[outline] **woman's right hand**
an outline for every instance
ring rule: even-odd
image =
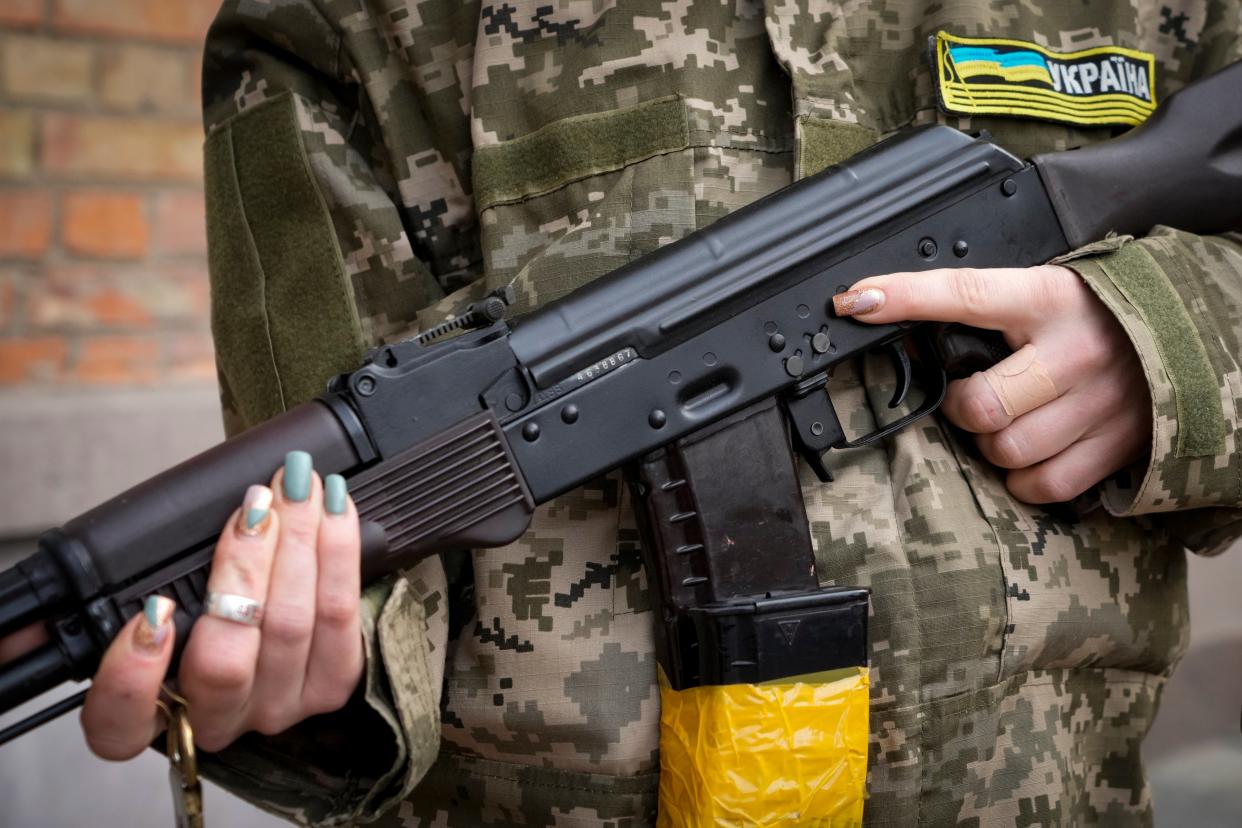
[[[205,751],[219,751],[245,732],[279,733],[310,716],[340,709],[361,681],[364,664],[360,609],[360,547],[358,515],[342,478],[333,474],[321,483],[305,452],[291,452],[269,486],[251,486],[241,507],[230,517],[217,543],[207,587],[211,592],[252,598],[264,606],[260,627],[206,614],[195,621],[180,664],[177,690],[187,701],[196,744]],[[87,696],[81,719],[88,746],[101,758],[117,760],[132,758],[148,746],[166,725],[156,703],[173,651],[173,601],[152,595],[141,614],[130,620],[106,651]]]

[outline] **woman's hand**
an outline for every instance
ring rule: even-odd
[[[179,667],[178,692],[188,700],[196,744],[206,751],[219,751],[245,732],[279,733],[309,716],[341,708],[361,681],[364,660],[360,615],[360,548],[358,516],[341,477],[332,475],[322,484],[305,452],[291,452],[269,487],[252,485],[241,508],[227,522],[216,546],[207,588],[210,592],[256,600],[263,606],[260,627],[206,614],[195,622]],[[82,710],[82,724],[90,749],[104,759],[127,759],[141,752],[166,725],[155,704],[172,654],[174,605],[166,598],[153,596],[146,603],[145,612],[130,620],[105,653]]]
[[[991,369],[951,383],[942,410],[951,423],[975,434],[982,455],[996,465],[1010,470],[1006,484],[1016,498],[1031,503],[1065,502],[1149,451],[1152,430],[1150,394],[1136,352],[1113,315],[1073,271],[1058,265],[1023,269],[946,269],[866,278],[833,299],[837,314],[875,323],[915,320],[953,322],[1002,332],[1015,353]]]

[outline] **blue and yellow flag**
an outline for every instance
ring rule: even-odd
[[[1143,122],[1154,111],[1156,103],[1153,89],[1154,55],[1120,47],[1100,47],[1059,54],[1036,44],[1011,39],[958,37],[941,31],[931,40],[933,68],[941,106],[947,113],[1008,115],[1069,123],[1081,126],[1133,126]]]

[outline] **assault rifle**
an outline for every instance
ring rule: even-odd
[[[1141,234],[1160,223],[1200,233],[1242,228],[1242,64],[1236,64],[1170,97],[1141,129],[1089,148],[1037,156],[1028,164],[988,141],[938,126],[900,134],[819,175],[800,181],[518,320],[506,322],[504,293],[488,297],[453,322],[370,352],[361,368],[332,380],[326,394],[203,453],[43,535],[37,552],[0,576],[0,636],[45,621],[50,642],[0,669],[0,712],[68,680],[88,679],[118,630],[152,592],[176,599],[179,647],[201,605],[214,539],[249,484],[269,479],[290,449],[308,450],[320,472],[346,475],[363,523],[365,579],[372,579],[441,551],[506,544],[523,533],[536,506],[593,478],[679,443],[685,447],[759,405],[780,411],[794,449],[826,480],[825,451],[873,442],[939,407],[948,370],[997,355],[970,339],[919,324],[866,325],[832,315],[831,297],[865,275],[948,266],[1031,266],[1115,232]],[[778,620],[819,605],[803,570],[797,594],[753,571],[770,567],[716,557],[709,527],[669,551],[657,580],[696,602],[720,605],[747,593],[775,602]],[[833,366],[878,348],[889,348],[899,372],[895,406],[912,386],[922,388],[921,403],[876,432],[850,441],[825,389]],[[726,668],[762,681],[768,668],[720,641],[718,627],[687,645],[731,654]],[[751,628],[746,639],[803,652],[786,622],[778,634]],[[677,684],[724,680],[711,665],[689,664]],[[78,695],[10,729],[9,738],[75,705]],[[638,487],[673,492],[687,479],[647,475]],[[665,614],[672,636],[695,637],[682,625],[687,609]],[[670,524],[689,519],[654,509],[647,518]],[[909,360],[903,342],[919,339],[921,360]]]

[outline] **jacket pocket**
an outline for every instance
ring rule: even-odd
[[[1007,614],[1000,677],[1005,678],[1027,670],[1084,667],[1110,667],[1154,673],[1165,672],[1184,649],[1187,618],[1184,553],[1180,546],[1148,521],[1113,518],[1099,504],[1094,490],[1073,503],[1038,506],[1018,502],[1006,489],[1003,474],[979,457],[968,436],[946,428],[982,513],[995,532],[1000,546]]]
[[[694,155],[685,105],[680,97],[670,95],[628,108],[561,119],[519,138],[475,149],[473,181],[480,218],[483,252],[489,289],[512,283],[517,293],[519,313],[558,298],[640,256],[695,230]]]

